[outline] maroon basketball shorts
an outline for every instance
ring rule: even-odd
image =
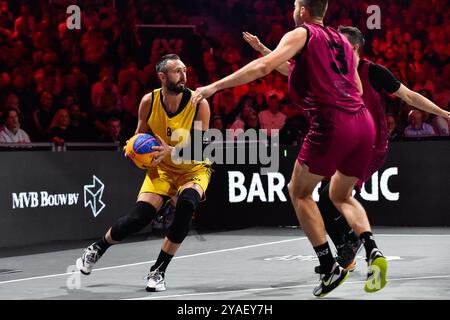
[[[298,157],[299,164],[308,166],[311,173],[326,177],[331,177],[338,170],[343,174],[350,177],[356,177],[363,180],[367,174],[367,169],[372,156],[373,148],[375,140],[375,127],[373,119],[369,111],[364,107],[356,112],[351,113],[338,109],[321,109],[311,117],[311,126],[300,151]]]
[[[363,184],[369,180],[375,172],[376,172],[381,169],[381,168],[384,164],[387,158],[388,153],[388,149],[386,148],[384,149],[375,149],[372,151],[372,155],[369,164],[367,168],[366,173],[362,179],[358,180],[357,185],[356,185],[359,191],[361,190]]]

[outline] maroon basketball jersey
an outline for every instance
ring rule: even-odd
[[[373,87],[370,81],[369,76],[369,69],[372,63],[371,61],[362,59],[360,63],[359,69],[359,73],[361,80],[364,92],[362,97],[365,105],[370,112],[374,120],[376,128],[376,139],[375,146],[378,151],[383,151],[387,148],[387,144],[388,136],[386,118],[385,103],[384,96],[376,91]]]
[[[301,26],[308,30],[308,39],[301,53],[295,57],[291,63],[289,77],[289,90],[291,97],[295,103],[305,110],[312,111],[316,111],[321,108],[338,108],[345,111],[352,112],[358,111],[364,105],[357,86],[356,80],[356,65],[357,61],[351,46],[347,39],[332,28],[316,24],[305,23]]]

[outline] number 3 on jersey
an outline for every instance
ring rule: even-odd
[[[344,47],[341,45],[337,43],[331,42],[329,42],[329,46],[333,51],[337,51],[336,56],[336,60],[341,64],[341,68],[339,68],[335,61],[331,63],[331,68],[335,73],[345,75],[348,73],[348,66],[347,62],[345,58],[345,54]]]

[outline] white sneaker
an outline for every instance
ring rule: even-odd
[[[150,272],[147,277],[148,283],[147,281],[146,291],[149,292],[156,292],[165,291],[166,289],[165,282],[164,277],[165,279],[165,275],[164,272],[160,272],[157,268],[156,270]]]
[[[95,263],[99,260],[101,256],[99,253],[99,249],[94,246],[95,245],[90,245],[90,246],[86,248],[81,258],[78,258],[76,262],[76,266],[80,271],[82,273],[85,275],[89,275],[90,274]]]
[[[329,274],[320,274],[320,282],[318,286],[314,288],[313,292],[314,296],[320,297],[324,297],[343,283],[347,278],[350,272],[343,268],[336,262],[333,267]]]

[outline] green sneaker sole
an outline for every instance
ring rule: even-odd
[[[369,266],[369,271],[373,271],[373,277],[367,280],[365,284],[364,290],[369,293],[373,293],[378,291],[384,288],[387,282],[387,272],[388,266],[387,261],[385,257],[377,257]]]

